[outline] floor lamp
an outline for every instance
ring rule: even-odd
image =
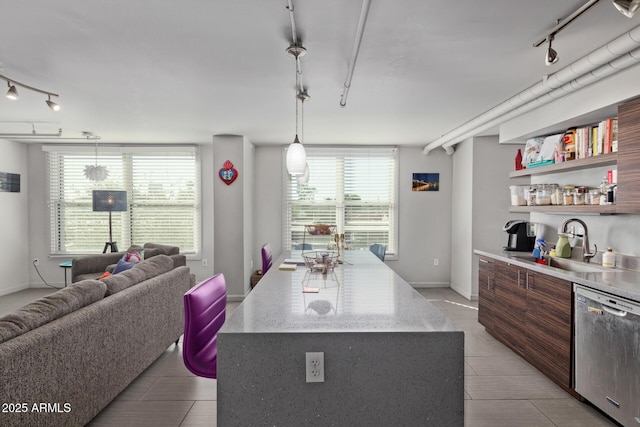
[[[109,212],[109,241],[105,243],[103,253],[106,253],[109,247],[111,252],[118,252],[117,242],[113,241],[112,232],[112,212],[127,211],[127,195],[126,191],[112,190],[93,190],[93,212]]]

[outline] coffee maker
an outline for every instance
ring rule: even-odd
[[[528,221],[524,220],[512,220],[507,222],[503,229],[504,231],[508,233],[507,247],[506,245],[503,250],[512,251],[530,252],[533,250],[536,238],[534,225]]]

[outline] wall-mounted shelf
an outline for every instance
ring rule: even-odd
[[[562,163],[555,164],[528,169],[519,170],[510,172],[509,177],[511,178],[535,175],[547,174],[574,171],[582,169],[586,169],[600,166],[613,165],[617,164],[618,160],[618,153],[609,153],[591,157],[574,160]]]
[[[577,205],[561,206],[557,205],[539,206],[509,206],[509,212],[516,213],[542,212],[548,214],[566,214],[570,213],[578,215],[581,214],[613,214],[617,213],[616,209],[616,205],[612,204],[607,205]]]

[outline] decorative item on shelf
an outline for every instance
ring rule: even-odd
[[[234,167],[233,163],[228,160],[223,164],[223,168],[219,169],[219,177],[225,184],[230,185],[238,178],[238,171]]]
[[[523,166],[522,165],[522,154],[521,149],[518,149],[515,158],[515,170],[522,170]]]

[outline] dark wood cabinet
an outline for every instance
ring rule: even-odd
[[[504,263],[497,263],[495,268],[496,282],[495,298],[496,318],[494,328],[495,333],[497,337],[516,352],[521,355],[525,355],[526,333],[526,320],[525,315],[526,311],[527,299],[525,284],[525,269],[512,265]]]
[[[572,320],[572,282],[556,278],[521,267],[482,256],[479,268],[479,308],[478,319],[488,332],[524,358],[551,379],[568,390],[571,388]]]
[[[484,257],[480,257],[479,262],[479,299],[478,303],[479,307],[478,317],[478,321],[489,330],[492,330],[494,326],[495,312],[495,278],[494,269],[495,263],[493,259]]]
[[[526,358],[543,373],[563,386],[571,387],[572,302],[572,283],[567,281],[543,274],[526,271],[528,277],[526,323],[527,327],[526,346]]]

